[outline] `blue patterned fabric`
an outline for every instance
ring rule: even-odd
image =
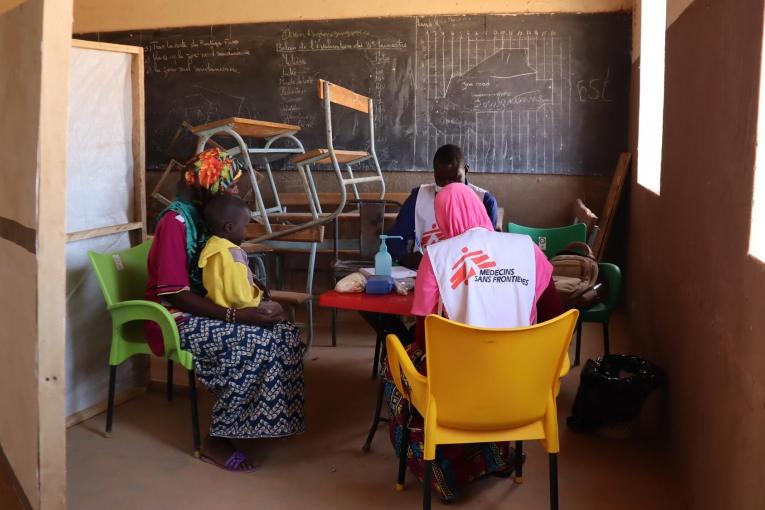
[[[304,401],[303,389],[304,385],[302,360],[304,345],[299,338],[299,331],[293,323],[282,321],[269,328],[236,324],[200,317],[191,317],[178,326],[182,347],[193,353],[196,373],[199,379],[215,396],[210,429],[211,436],[230,438],[261,438],[290,436],[304,431],[303,405]]]

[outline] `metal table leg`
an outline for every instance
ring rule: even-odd
[[[379,425],[382,422],[390,422],[389,418],[381,417],[384,394],[384,382],[382,378],[380,378],[378,388],[378,394],[374,417],[364,445],[362,447],[362,451],[366,453],[370,451],[371,445]]]
[[[381,417],[384,397],[384,378],[379,376],[378,392],[374,417],[365,442],[361,450],[366,453],[370,451],[372,442],[376,433],[378,427],[381,422],[390,422],[389,418]],[[376,357],[374,367],[375,370],[381,369],[381,366],[386,357],[385,336],[385,332],[381,330],[377,337],[377,346],[381,346],[381,351],[379,354],[379,361],[377,357],[377,348],[376,351]]]

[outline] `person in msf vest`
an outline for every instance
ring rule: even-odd
[[[449,144],[441,147],[436,151],[433,159],[434,177],[435,183],[424,184],[413,189],[410,195],[404,203],[389,234],[403,237],[403,240],[388,240],[388,248],[393,258],[406,267],[417,269],[426,247],[443,239],[443,234],[438,227],[435,216],[434,201],[437,194],[443,187],[453,183],[461,183],[471,189],[484,206],[492,225],[496,225],[497,217],[497,202],[494,196],[486,190],[467,182],[468,167],[462,151],[458,146]],[[411,252],[407,247],[411,243]]]
[[[472,192],[463,186],[449,184],[435,198],[436,220],[444,239],[429,246],[419,268],[412,314],[422,317],[442,310],[444,315],[456,321],[474,326],[500,328],[528,326],[537,322],[537,302],[547,291],[549,301],[553,301],[552,312],[546,318],[554,317],[560,311],[560,301],[552,281],[552,265],[528,235],[495,232],[482,204]]]
[[[481,201],[472,190],[462,184],[451,184],[440,190],[435,199],[435,217],[444,239],[428,247],[419,266],[412,313],[418,317],[416,330],[417,342],[407,347],[407,353],[419,371],[426,370],[423,317],[441,310],[453,320],[477,326],[507,328],[527,325],[554,317],[563,311],[552,280],[552,266],[528,236],[496,232]],[[507,442],[437,446],[434,464],[434,487],[442,500],[450,501],[458,497],[468,483],[487,474],[506,476],[512,473],[514,452]],[[390,420],[391,434],[396,448],[407,413],[406,403],[395,387],[388,369],[383,377],[390,410],[395,419]],[[416,413],[409,422],[408,465],[419,476],[423,472],[422,449],[422,417]]]

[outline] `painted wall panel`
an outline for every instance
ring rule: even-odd
[[[0,16],[0,66],[4,71],[0,79],[0,118],[0,153],[13,156],[0,158],[0,216],[13,220],[27,227],[34,228],[36,223],[36,171],[41,61],[40,42],[42,31],[40,24],[42,13],[41,2],[27,2]]]
[[[606,12],[631,9],[634,0],[459,0],[448,3],[436,0],[422,0],[415,2],[404,0],[373,0],[361,2],[348,2],[344,0],[327,0],[319,2],[311,0],[293,0],[285,8],[285,3],[261,0],[223,0],[216,2],[193,2],[193,6],[183,0],[117,0],[106,2],[99,0],[77,0],[75,4],[75,22],[74,29],[75,33],[184,26],[311,19],[334,19],[412,15],[553,12]]]
[[[0,387],[5,388],[0,393],[0,443],[26,495],[36,494],[38,437],[37,414],[36,341],[37,337],[36,318],[36,257],[17,245],[0,238],[0,281],[4,290],[0,295],[0,320],[3,330],[0,334]]]

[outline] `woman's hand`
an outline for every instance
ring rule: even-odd
[[[270,325],[284,319],[284,311],[281,305],[274,301],[262,301],[258,307],[250,307],[236,310],[236,322],[249,325]]]
[[[183,291],[178,293],[167,295],[166,298],[175,306],[185,312],[195,315],[220,320],[226,320],[227,316],[226,308],[218,306],[208,299],[188,291]],[[273,300],[262,301],[258,307],[237,309],[236,314],[236,322],[249,325],[268,326],[284,319],[284,311],[281,305]]]

